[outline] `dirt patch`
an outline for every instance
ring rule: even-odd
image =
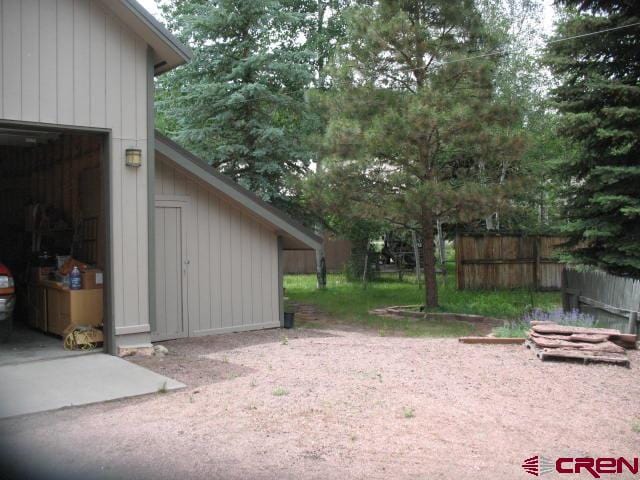
[[[357,332],[298,330],[275,330],[165,342],[169,356],[145,360],[145,365],[162,373],[172,372],[189,387],[181,391],[0,421],[0,437],[11,441],[2,447],[29,478],[62,474],[87,478],[142,478],[263,479],[346,478],[513,479],[526,477],[519,464],[536,454],[552,458],[560,456],[636,456],[639,442],[640,353],[630,352],[633,368],[541,362],[523,346],[464,345],[453,339],[424,339],[376,336]]]
[[[236,378],[254,373],[255,369],[242,364],[230,362],[228,355],[222,355],[217,359],[209,357],[213,353],[233,351],[235,349],[278,342],[282,343],[301,338],[321,338],[332,336],[331,333],[305,329],[295,330],[274,329],[237,334],[232,334],[189,338],[157,343],[168,348],[169,353],[163,356],[139,356],[127,357],[127,360],[179,381],[191,387],[215,383]]]
[[[409,306],[393,306],[374,309],[369,311],[370,314],[386,318],[402,320],[411,320],[417,322],[439,321],[450,322],[460,322],[472,326],[476,334],[480,336],[490,334],[495,327],[502,326],[505,322],[505,320],[478,315],[441,312],[424,312],[420,310],[420,306],[411,305]]]

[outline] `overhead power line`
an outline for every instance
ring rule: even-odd
[[[508,50],[502,50],[440,62],[437,61],[430,65],[426,65],[421,67],[397,69],[396,71],[400,71],[409,72],[417,70],[429,68],[433,66],[440,66],[499,55],[505,55],[522,51],[525,47],[516,49]],[[636,26],[640,26],[640,22],[636,22],[630,24],[604,29],[596,31],[557,39],[546,42],[547,45],[560,43],[582,38],[594,36],[610,32],[624,29]],[[298,92],[300,90],[293,90],[291,91],[283,90],[278,92],[270,92],[264,95],[258,95],[247,99],[234,101],[233,104],[241,104],[253,102],[268,98],[272,96]],[[353,86],[353,83],[347,81],[341,82],[334,80],[334,84],[340,85]]]
[[[597,35],[610,32],[628,28],[635,26],[640,26],[640,22],[624,25],[578,35],[551,40],[546,43],[547,45],[560,43],[573,40]],[[503,50],[472,56],[440,62],[434,62],[434,66],[439,66],[482,58],[499,55],[503,55],[511,53],[515,53],[521,51],[524,47],[511,50]],[[427,66],[412,68],[407,68],[402,70],[410,71],[428,68],[431,66]]]

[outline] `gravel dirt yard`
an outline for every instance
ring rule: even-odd
[[[553,458],[561,456],[637,456],[640,437],[640,354],[631,351],[632,368],[543,362],[522,346],[462,345],[454,339],[424,339],[379,336],[373,332],[301,329],[293,331],[275,330],[188,339],[163,343],[171,352],[166,356],[131,360],[189,385],[186,390],[5,420],[0,422],[4,456],[24,478],[73,478],[332,479],[508,479],[531,478],[519,467],[523,460],[537,454]]]

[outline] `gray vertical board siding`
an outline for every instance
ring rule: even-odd
[[[110,138],[110,134],[104,135],[105,142],[103,146],[102,160],[103,170],[102,174],[104,179],[102,186],[103,209],[102,213],[105,217],[104,224],[106,238],[104,280],[104,319],[105,350],[107,353],[116,354],[115,325],[113,321],[114,317],[114,299],[113,268],[112,257],[113,259],[113,251],[111,247],[113,243],[111,224],[113,205],[110,199],[111,186],[113,182],[112,162],[110,162],[112,152]]]
[[[92,93],[90,88],[91,68],[90,62],[91,50],[90,26],[91,24],[91,4],[86,0],[74,0],[73,5],[73,93],[74,99],[73,122],[82,125],[91,125],[91,116],[90,111]]]
[[[189,335],[193,336],[279,326],[278,287],[278,251],[277,234],[272,229],[221,197],[211,187],[196,179],[166,158],[156,153],[156,202],[189,197],[185,221],[187,230],[186,255],[190,263],[188,267],[185,302],[187,302]]]
[[[203,188],[196,188],[194,197],[196,214],[196,231],[191,233],[197,235],[198,243],[197,258],[195,259],[199,265],[199,275],[197,283],[200,287],[210,285],[210,266],[209,257],[211,253],[211,248],[209,238],[208,194]],[[207,292],[200,295],[200,301],[198,315],[199,322],[197,322],[200,328],[202,328],[202,323],[206,322],[210,317],[211,307],[211,295]]]
[[[90,47],[90,81],[89,85],[90,93],[90,101],[89,105],[91,125],[104,125],[106,122],[106,64],[106,17],[100,14],[95,3],[91,3],[90,22],[90,37],[89,41]]]
[[[218,329],[222,327],[221,301],[222,303],[220,286],[221,280],[221,259],[222,253],[220,247],[221,222],[220,215],[220,201],[216,196],[210,193],[209,196],[209,213],[210,217],[209,228],[209,240],[211,248],[210,254],[209,285],[217,285],[220,287],[210,289],[211,306],[210,317],[210,322],[207,329]],[[184,186],[184,177],[178,175],[176,178],[176,191],[181,194],[185,193],[183,188],[177,188]]]
[[[149,305],[148,301],[149,295],[148,273],[149,265],[148,248],[149,250],[149,234],[147,217],[152,214],[149,213],[147,199],[148,183],[147,172],[136,168],[136,185],[135,189],[136,195],[135,205],[139,206],[136,210],[137,269],[136,273],[136,277],[145,280],[137,283],[138,295],[136,300],[138,305],[138,318],[131,319],[133,324],[138,324],[139,319],[145,319],[145,322],[148,326],[149,312]],[[138,148],[142,150],[145,163],[148,158],[148,147],[146,138],[137,141]]]
[[[221,254],[221,259],[219,276],[220,280],[221,314],[221,322],[223,328],[231,328],[233,325],[233,312],[231,299],[232,285],[231,281],[232,259],[230,254],[233,241],[231,227],[231,210],[227,208],[223,208],[221,203],[220,214],[220,224],[219,228],[220,234],[220,242],[219,247]]]
[[[156,305],[156,319],[154,332],[165,332],[167,327],[166,317],[167,315],[166,294],[166,281],[164,275],[165,269],[160,262],[156,269],[157,276],[156,281],[157,296]],[[164,229],[165,231],[165,220],[163,212],[164,208],[155,208],[155,213],[156,217],[155,224],[155,237],[156,259],[160,259],[164,258],[166,254]]]
[[[75,99],[74,94],[74,83],[73,79],[74,67],[74,36],[73,21],[74,17],[73,0],[57,0],[57,61],[56,65],[57,81],[57,119],[56,123],[67,125],[71,125],[75,124],[73,116]]]
[[[148,283],[149,299],[148,303],[149,315],[149,321],[152,332],[155,319],[156,286],[155,267],[155,219],[155,214],[150,213],[155,211],[155,201],[156,179],[155,170],[156,166],[155,159],[155,115],[154,104],[155,98],[154,67],[153,52],[151,48],[147,46],[147,55],[146,59],[147,65],[147,143],[147,210],[149,213],[147,216],[147,237],[148,253],[147,257],[148,269]]]
[[[185,297],[188,268],[186,261],[186,230],[185,218],[188,213],[188,203],[183,199],[157,201],[154,209],[156,218],[155,229],[156,256],[154,260],[156,267],[156,277],[154,283],[157,289],[155,309],[157,313],[151,337],[156,340],[163,340],[183,337],[188,335],[188,310]]]
[[[39,118],[39,43],[38,39],[39,35],[39,0],[22,0],[20,5],[21,7],[21,100],[22,116],[26,117]],[[38,72],[34,76],[33,72]]]
[[[4,117],[4,75],[5,75],[3,66],[4,62],[4,49],[6,44],[5,40],[4,15],[4,0],[0,0],[0,118]]]
[[[57,119],[57,30],[56,16],[57,14],[57,3],[54,1],[49,2],[41,1],[39,8],[40,21],[39,36],[39,93],[40,121],[47,123],[55,123]]]
[[[11,119],[22,120],[21,98],[22,62],[21,35],[20,31],[21,27],[21,12],[19,0],[3,0],[1,21],[2,25],[2,43],[3,79],[2,83],[3,109],[3,118]]]
[[[231,282],[232,322],[232,326],[237,326],[242,325],[242,317],[243,313],[242,306],[242,244],[241,213],[236,209],[232,209],[230,213],[230,219],[231,229],[230,233],[231,243],[231,262],[230,272],[225,272]]]
[[[280,326],[284,325],[284,285],[283,287],[284,274],[283,241],[282,237],[278,236],[277,241],[277,258],[278,272],[277,276],[278,282],[277,281],[278,307],[278,315]]]
[[[113,317],[117,334],[118,327],[135,327],[129,330],[143,331],[149,320],[148,195],[147,165],[149,125],[148,109],[149,105],[148,90],[153,71],[148,68],[148,45],[97,0],[0,0],[0,120],[54,124],[71,127],[107,129],[111,131],[109,148],[111,173],[110,192],[110,215],[113,276]],[[124,167],[124,148],[137,147],[143,150],[143,166],[137,169]]]
[[[157,257],[158,277],[162,277],[164,281],[164,289],[161,293],[164,298],[165,313],[164,317],[167,336],[180,336],[183,332],[183,324],[181,300],[182,284],[182,276],[181,253],[182,253],[180,212],[180,208],[161,208],[156,210],[162,211],[165,241],[164,255]]]

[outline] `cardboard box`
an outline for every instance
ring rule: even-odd
[[[70,290],[59,287],[51,287],[47,289],[47,331],[57,335],[62,335],[65,329],[71,324],[97,327],[103,324],[103,293],[101,289],[89,290]]]
[[[102,289],[104,281],[103,272],[98,269],[89,269],[82,273],[82,288],[90,290],[93,289]]]

